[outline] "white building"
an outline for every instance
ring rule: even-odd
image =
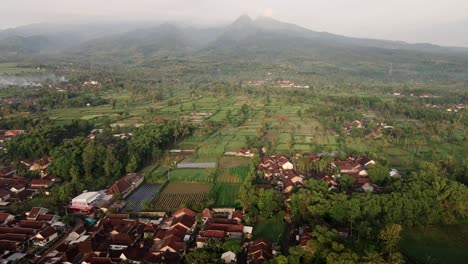
[[[99,192],[85,192],[72,199],[71,206],[69,207],[75,211],[88,212],[94,207],[95,203],[99,201],[102,196],[103,195]]]

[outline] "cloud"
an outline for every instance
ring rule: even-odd
[[[268,17],[273,17],[274,12],[272,8],[265,8],[267,9],[263,10],[262,15]]]

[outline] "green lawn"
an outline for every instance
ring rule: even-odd
[[[405,231],[400,245],[403,253],[415,261],[423,261],[429,258],[436,261],[435,263],[465,263],[468,259],[468,224],[463,225],[443,226],[436,226],[421,228],[417,228]]]

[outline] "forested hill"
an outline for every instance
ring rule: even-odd
[[[340,72],[369,76],[386,74],[391,66],[396,77],[412,78],[421,77],[453,78],[468,80],[468,48],[456,48],[444,47],[428,44],[410,44],[403,42],[354,38],[337,35],[325,32],[317,32],[292,24],[285,23],[266,17],[260,17],[254,20],[247,16],[242,16],[226,27],[200,28],[166,23],[157,25],[116,25],[56,26],[37,25],[0,32],[0,60],[7,61],[35,58],[40,58],[99,63],[120,63],[132,65],[142,64],[151,66],[155,59],[174,58],[178,60],[194,62],[224,62],[216,68],[232,64],[241,65],[247,71],[253,70],[243,65],[246,61],[262,65],[282,65],[294,72],[309,72],[329,74]]]

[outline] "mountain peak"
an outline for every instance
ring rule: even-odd
[[[231,25],[231,27],[235,27],[237,28],[251,25],[253,22],[252,18],[251,18],[247,15],[243,14],[245,15],[242,15],[234,21]]]

